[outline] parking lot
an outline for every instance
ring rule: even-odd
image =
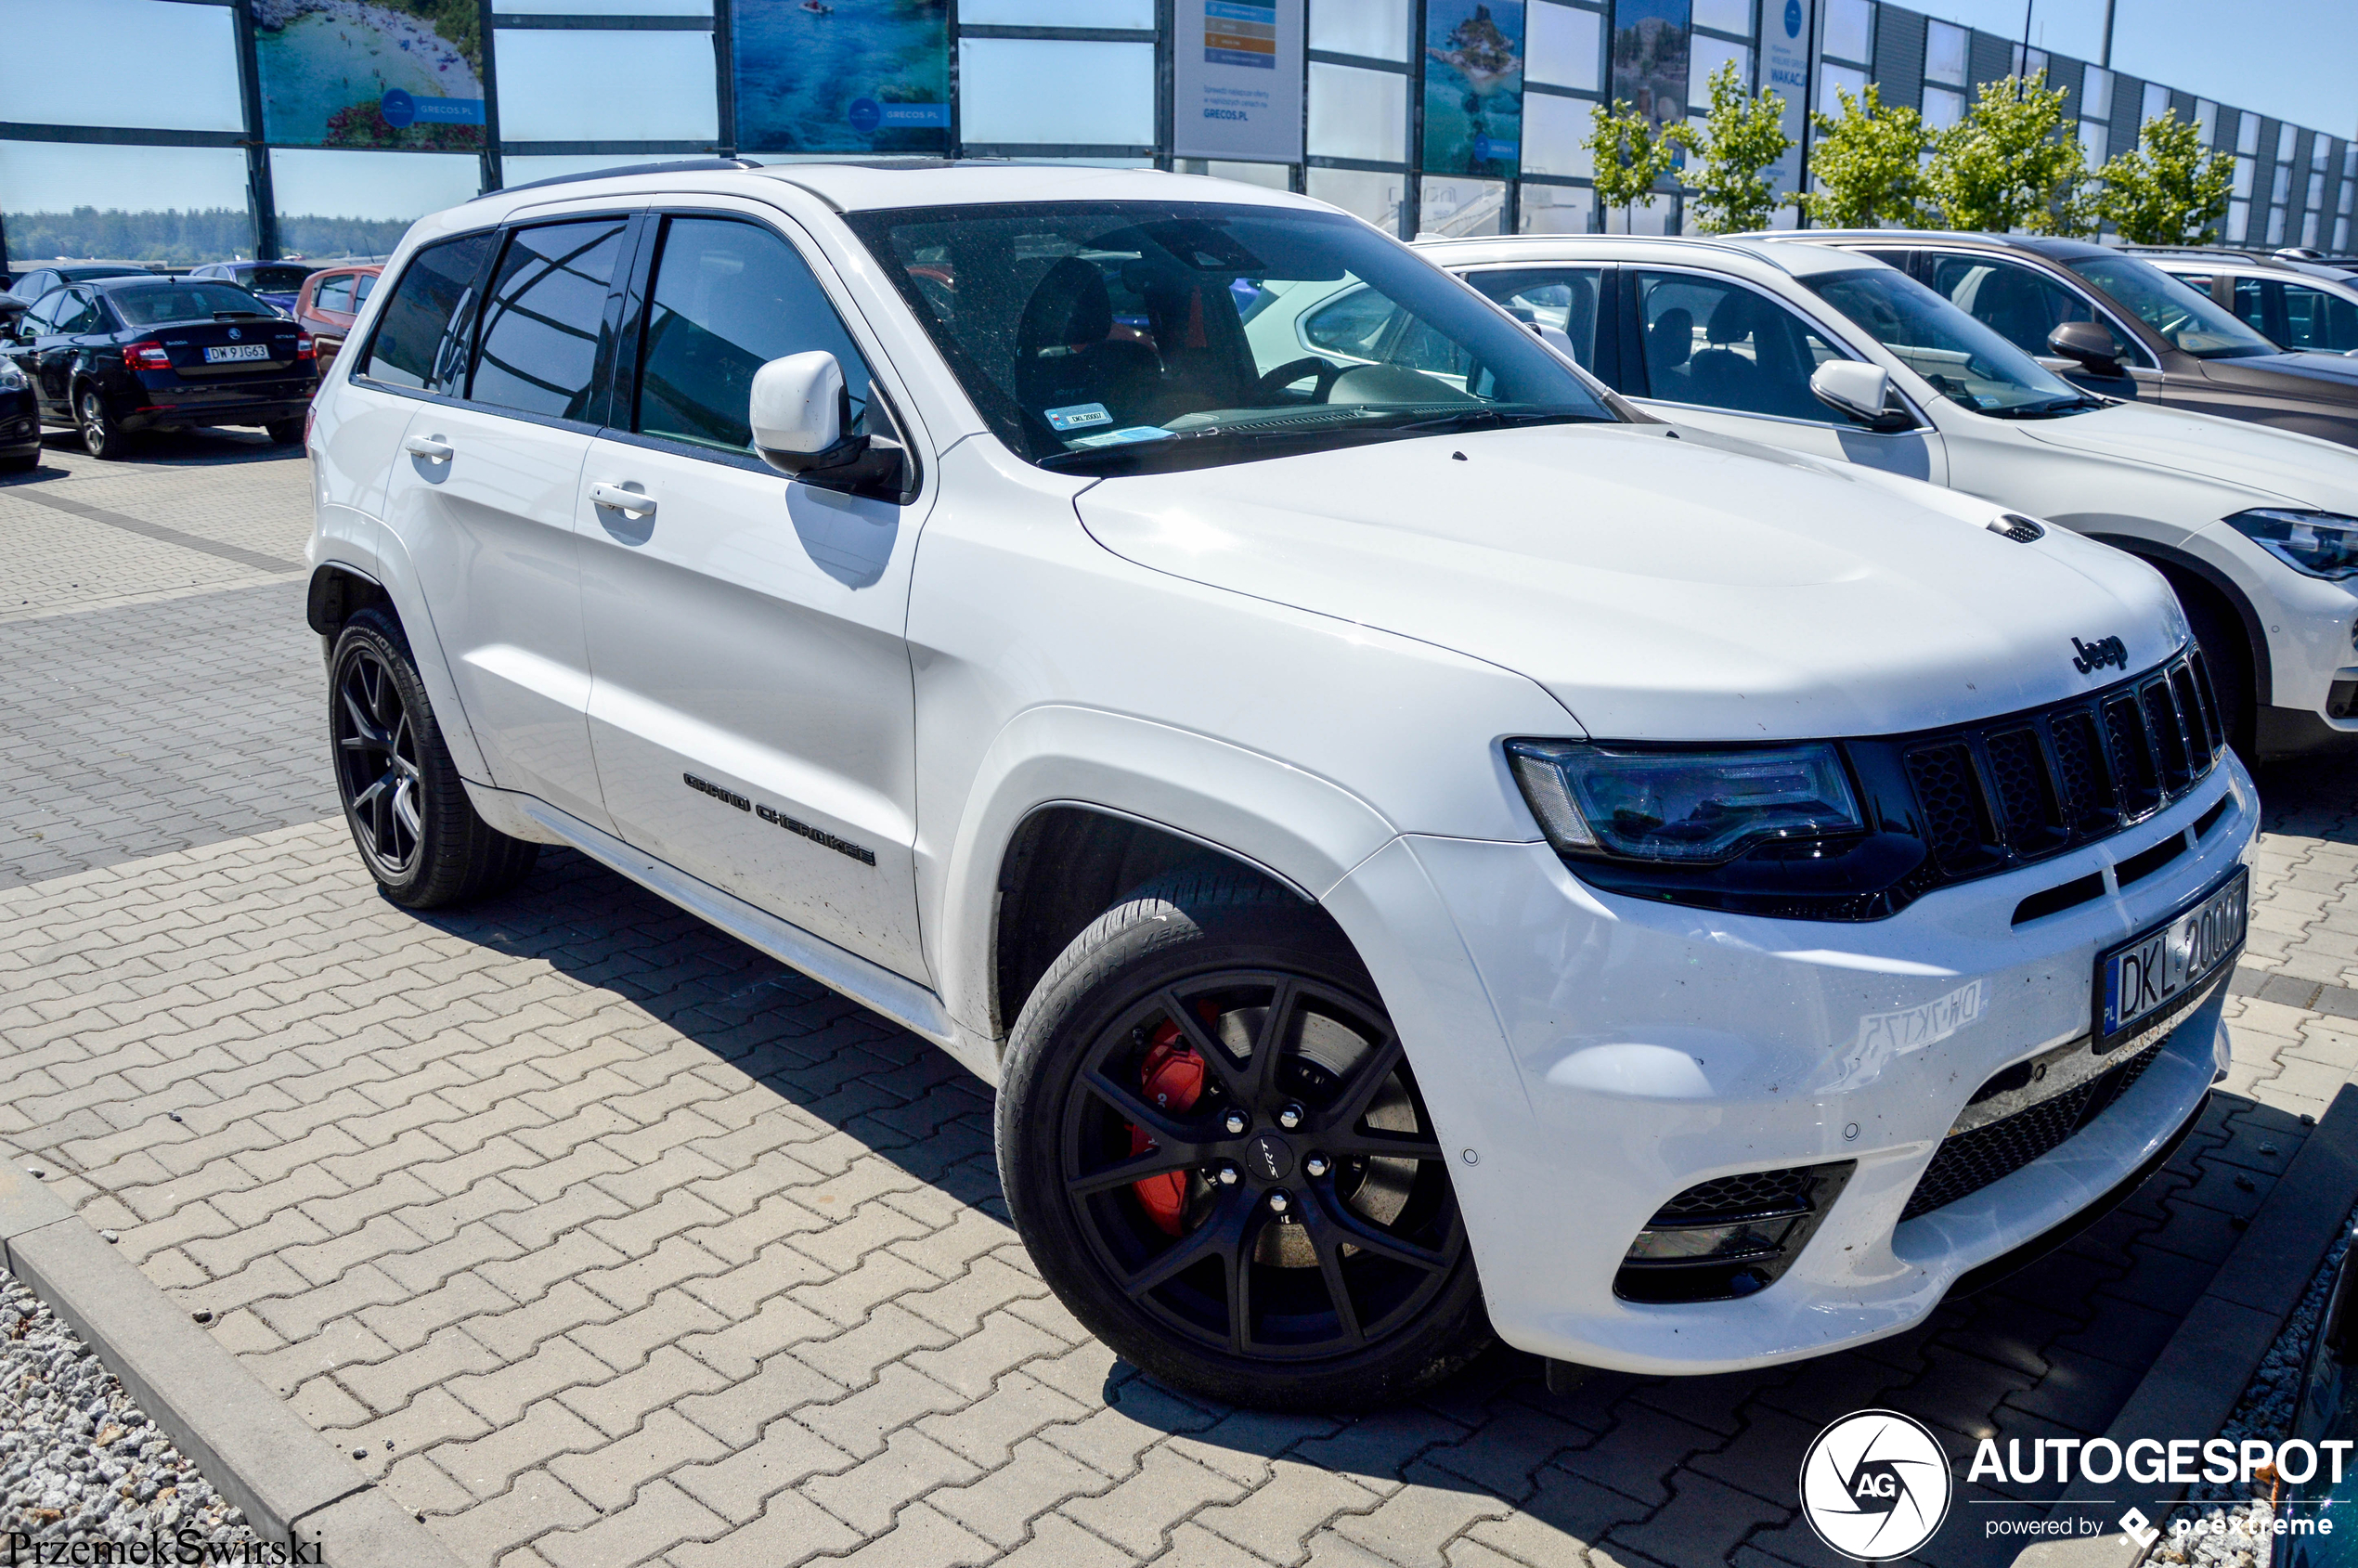
[[[56,437],[39,472],[0,486],[0,1148],[32,1167],[292,1404],[471,1563],[532,1565],[859,1562],[1124,1564],[1811,1564],[1834,1562],[1798,1518],[1794,1474],[1807,1440],[1833,1416],[1880,1404],[1922,1419],[1962,1454],[1977,1439],[2101,1434],[2335,1093],[2358,1071],[2358,790],[2344,769],[2274,771],[2244,981],[2234,1018],[2236,1063],[2201,1132],[2136,1199],[2064,1251],[1911,1333],[1859,1352],[1759,1374],[1668,1381],[1605,1375],[1550,1396],[1533,1359],[1501,1350],[1423,1403],[1354,1419],[1267,1417],[1174,1398],[1113,1358],[1049,1298],[1006,1224],[991,1160],[989,1092],[939,1053],[586,861],[553,850],[515,894],[456,913],[415,915],[382,900],[351,849],[326,771],[318,642],[302,624],[307,465],[241,432],[169,438],[110,465]],[[1925,1562],[2011,1562],[1977,1521],[2044,1500],[1968,1487]]]

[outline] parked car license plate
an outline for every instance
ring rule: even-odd
[[[206,362],[214,363],[267,359],[270,353],[268,344],[243,344],[240,345],[208,346],[203,350]]]
[[[2239,867],[2235,874],[2192,906],[2102,954],[2096,964],[2094,1046],[2101,1054],[2120,1036],[2174,1012],[2173,1004],[2191,994],[2235,960],[2245,943],[2248,872]]]

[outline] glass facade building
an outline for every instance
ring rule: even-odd
[[[2235,162],[2228,242],[2349,250],[2358,149],[2348,140],[1870,0],[0,0],[0,28],[20,62],[86,58],[103,37],[104,71],[14,71],[0,122],[0,231],[12,269],[61,254],[190,261],[235,254],[382,254],[414,216],[487,189],[599,166],[721,154],[763,160],[910,152],[1161,166],[1307,191],[1397,232],[1677,231],[1683,201],[1668,190],[1630,213],[1597,213],[1585,143],[1594,105],[1620,96],[1664,122],[1702,113],[1712,72],[1730,62],[1746,86],[1776,85],[1796,103],[1833,112],[1839,93],[1870,84],[1940,127],[1961,117],[1980,82],[2041,67],[2066,93],[2092,166],[2133,143],[2143,120],[2173,107]],[[1220,97],[1189,73],[1198,49],[1250,86],[1263,159],[1185,157]]]

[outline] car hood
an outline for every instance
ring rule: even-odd
[[[2075,669],[2073,640],[2123,639],[2130,671],[2157,664],[2185,640],[2183,619],[2164,579],[2139,561],[2057,528],[2028,546],[1988,530],[1991,503],[1866,472],[1773,461],[1661,426],[1584,425],[1428,438],[1203,470],[1108,479],[1081,493],[1075,504],[1089,533],[1118,556],[1179,577],[1432,642],[1524,673],[1553,693],[1592,737],[1639,740],[1723,740],[1894,733],[1983,718],[2074,695],[2118,674]]]
[[[2286,501],[2335,512],[2358,512],[2358,450],[2319,438],[2250,422],[2138,403],[2126,403],[2105,409],[2046,421],[2020,421],[2016,427],[2032,439],[2052,447],[2148,465],[2196,479],[2254,493],[2247,504]],[[2242,510],[2227,498],[2216,511]],[[2216,518],[2177,519],[2199,526]]]
[[[2308,395],[2335,402],[2358,402],[2358,360],[2346,356],[2302,352],[2199,361],[2205,379],[2228,386],[2272,392],[2281,395]]]

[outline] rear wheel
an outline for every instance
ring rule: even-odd
[[[304,440],[304,421],[302,418],[266,422],[264,428],[267,438],[275,445],[298,445]]]
[[[1488,1327],[1446,1164],[1401,1043],[1365,971],[1340,936],[1300,901],[1242,872],[1178,872],[1145,886],[1076,938],[1030,995],[1016,1026],[996,1117],[1003,1182],[1016,1224],[1044,1277],[1069,1309],[1115,1350],[1170,1385],[1224,1401],[1277,1409],[1346,1408],[1395,1400],[1449,1373],[1487,1343]]]
[[[78,391],[75,404],[77,422],[85,448],[92,457],[106,460],[119,460],[127,455],[133,438],[114,421],[97,386],[85,383]]]
[[[442,738],[399,626],[382,609],[369,608],[351,617],[337,637],[330,664],[330,735],[340,798],[362,860],[388,898],[408,907],[425,908],[462,901],[510,887],[532,867],[539,847],[499,834],[475,813]]]

